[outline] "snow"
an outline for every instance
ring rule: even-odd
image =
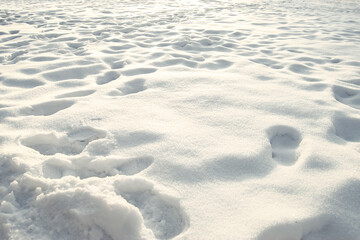
[[[358,1],[240,0],[208,1],[204,0],[108,1],[0,0],[0,239],[62,239],[119,240],[162,239],[355,240],[360,240],[360,166],[359,162],[360,142],[360,5]]]

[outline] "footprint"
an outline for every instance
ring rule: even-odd
[[[67,80],[59,82],[55,85],[65,88],[71,88],[73,89],[75,87],[80,87],[85,86],[89,84],[89,82],[78,80]]]
[[[296,150],[301,142],[302,138],[301,134],[295,129],[289,126],[281,125],[270,127],[267,131],[268,138],[272,148],[272,158],[278,162],[283,165],[293,165],[298,158],[298,154]]]
[[[102,76],[97,77],[96,83],[99,85],[101,85],[106,84],[119,78],[120,76],[120,74],[118,72],[114,71],[109,71],[107,72]]]
[[[101,30],[98,30],[93,32],[92,34],[96,36],[100,36],[104,33],[107,33],[109,31],[107,30],[103,30],[105,29]]]
[[[350,61],[348,62],[344,62],[344,64],[351,66],[360,67],[360,62],[356,61]]]
[[[360,77],[359,79],[355,79],[345,80],[341,80],[341,81],[352,84],[352,85],[356,86],[360,86]]]
[[[95,158],[91,157],[81,157],[73,159],[51,158],[44,162],[43,167],[43,173],[46,178],[58,179],[67,176],[75,176],[81,179],[92,177],[104,178],[105,177],[119,175],[134,175],[148,168],[154,161],[153,157],[147,156],[140,157],[130,158],[126,159],[113,157],[109,158],[99,157]]]
[[[319,83],[312,83],[305,85],[300,88],[311,91],[322,91],[328,88],[328,85],[327,84]]]
[[[136,157],[138,158],[133,158],[128,160],[124,163],[116,168],[119,172],[119,174],[128,175],[134,175],[146,169],[153,163],[154,159],[151,157]]]
[[[76,40],[76,37],[60,37],[62,38],[57,38],[49,42],[63,42],[72,41]]]
[[[260,75],[256,77],[259,78],[257,79],[264,81],[272,80],[275,78],[271,76],[261,75]]]
[[[102,60],[112,68],[110,69],[120,69],[124,67],[124,66],[128,64],[128,61],[122,60],[118,60],[118,58],[112,58],[108,57],[110,58],[105,58]]]
[[[187,220],[178,200],[168,195],[161,194],[155,189],[153,184],[145,179],[128,177],[128,178],[119,180],[114,183],[115,192],[123,197],[126,201],[139,209],[144,219],[145,226],[151,229],[157,239],[168,239],[173,238],[183,232],[187,226]]]
[[[311,62],[317,64],[325,64],[326,62],[325,60],[316,58],[306,57],[300,57],[295,59],[296,61],[305,62]]]
[[[333,125],[335,129],[335,134],[339,137],[347,141],[352,142],[360,142],[360,119],[356,118],[353,118],[338,114],[333,119]]]
[[[233,62],[228,61],[226,60],[220,59],[213,62],[210,62],[204,63],[200,65],[200,68],[205,68],[211,70],[218,70],[227,68],[233,65]]]
[[[118,158],[110,157],[112,158],[97,158],[92,160],[85,166],[78,166],[80,171],[83,171],[82,175],[88,177],[92,176],[101,177],[111,176],[118,175],[134,175],[148,168],[154,161],[153,157],[149,156],[141,156],[143,157],[138,157],[126,159]]]
[[[59,136],[55,133],[39,134],[29,137],[22,139],[21,143],[25,146],[33,149],[44,155],[53,155],[57,153],[61,153],[67,155],[73,155],[80,154],[89,143],[95,140],[107,137],[106,136],[106,132],[102,130],[97,129],[90,127],[82,127],[70,132],[65,136]]]
[[[154,66],[159,67],[164,67],[178,65],[182,65],[188,67],[193,68],[197,67],[198,64],[196,62],[185,59],[179,58],[174,58],[172,59],[168,59],[164,61],[158,61],[153,63]]]
[[[330,59],[329,62],[332,63],[336,64],[341,62],[343,60],[336,58],[334,59]]]
[[[136,45],[130,44],[125,44],[121,45],[113,46],[108,47],[112,50],[117,51],[121,50],[125,50],[136,47]]]
[[[78,144],[80,143],[75,144],[71,143],[68,138],[64,137],[65,136],[59,137],[53,133],[47,134],[38,134],[31,137],[27,137],[20,142],[25,146],[33,149],[44,155],[53,155],[57,153],[62,153],[68,155],[73,155],[81,153],[84,147],[83,144]]]
[[[10,87],[27,88],[33,88],[44,85],[44,82],[41,81],[36,79],[12,79],[2,78],[0,80],[3,84],[4,85]]]
[[[19,71],[25,74],[30,75],[36,74],[40,72],[41,72],[41,70],[37,68],[23,68],[25,69],[20,69]]]
[[[105,69],[104,65],[96,64],[84,67],[72,67],[59,69],[54,71],[50,71],[46,73],[43,74],[43,76],[46,80],[53,81],[60,81],[72,79],[83,79],[90,75],[94,75],[100,73],[101,70]]]
[[[127,209],[138,209],[146,227],[151,230],[153,235],[158,239],[170,239],[178,235],[184,231],[188,225],[188,220],[180,205],[179,200],[173,197],[159,193],[154,187],[152,183],[143,178],[135,177],[117,177],[113,183],[115,193],[129,204],[132,206]],[[150,166],[154,162],[152,157],[145,156],[127,159],[79,157],[72,160],[55,158],[51,158],[44,163],[43,168],[44,176],[48,178],[61,178],[66,175],[79,176],[80,178],[97,177],[105,177],[119,174],[132,175],[142,171]],[[63,211],[63,208],[58,208],[56,212]],[[75,211],[74,214],[80,213],[80,211]],[[99,208],[93,208],[94,212]],[[67,225],[65,229],[70,228]],[[81,199],[81,202],[86,199]],[[52,204],[59,204],[54,202]],[[77,205],[75,209],[79,208]]]
[[[50,38],[57,38],[65,34],[59,33],[48,33],[43,35],[45,36],[43,37]]]
[[[70,107],[76,102],[72,101],[64,100],[59,100],[57,101],[51,101],[39,104],[33,105],[29,107],[27,107],[21,110],[21,113],[25,115],[44,116],[49,116],[54,114],[60,111]]]
[[[254,59],[250,59],[250,61],[260,64],[262,64],[268,67],[270,67],[274,69],[282,69],[283,67],[280,62],[270,59],[266,58],[256,58]]]
[[[84,46],[84,44],[80,42],[67,42],[69,43],[65,43],[71,48],[76,49],[80,48]]]
[[[71,187],[61,183],[53,182],[49,183],[46,188],[51,190],[46,190],[33,201],[31,224],[31,228],[25,224],[21,227],[29,228],[27,232],[43,232],[44,239],[89,239],[93,240],[97,239],[101,240],[124,239],[129,240],[150,239],[154,239],[153,234],[143,225],[141,215],[137,209],[129,204],[122,198],[113,193],[105,192],[95,186],[90,188],[84,187],[77,180],[72,180]]]
[[[17,34],[21,31],[19,30],[10,30],[9,33],[12,34]]]
[[[112,69],[120,69],[124,67],[127,63],[123,61],[117,61],[112,63],[110,64],[112,65],[110,65]]]
[[[141,91],[143,91],[147,89],[145,86],[145,79],[137,79],[127,82],[121,87],[118,89],[125,95],[137,93]]]
[[[82,97],[90,95],[94,93],[96,91],[92,90],[79,90],[81,91],[76,91],[63,94],[56,96],[56,98],[69,98]]]
[[[37,57],[33,57],[27,60],[30,60],[28,61],[40,62],[47,61],[45,62],[49,61],[53,61],[58,59],[58,57],[46,56],[39,56]]]
[[[122,75],[128,76],[132,76],[145,74],[149,74],[157,71],[157,69],[155,68],[134,68],[136,69],[132,69],[121,72],[124,74]]]
[[[293,64],[289,66],[289,70],[293,72],[298,74],[302,74],[307,75],[312,73],[312,69],[304,65],[300,64]]]
[[[360,109],[360,90],[354,88],[350,88],[341,86],[334,85],[332,91],[333,89],[334,98],[338,101],[344,104],[357,109]]]
[[[45,161],[42,166],[42,172],[44,177],[47,178],[54,179],[58,179],[62,178],[66,176],[75,176],[77,175],[75,171],[75,169],[71,160],[59,158],[58,157],[56,158],[51,158]]]
[[[14,48],[18,48],[29,45],[32,41],[33,40],[30,40],[26,41],[21,41],[10,43],[5,44],[5,46]]]
[[[8,61],[13,61],[13,63],[16,63],[18,59],[17,58],[28,53],[27,51],[18,51],[13,53],[8,57]]]
[[[318,78],[308,77],[303,77],[301,78],[308,82],[321,82],[322,80]]]

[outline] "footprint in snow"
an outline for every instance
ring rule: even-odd
[[[151,166],[154,160],[152,156],[144,156],[132,158],[102,157],[97,157],[97,158],[85,156],[86,157],[78,157],[70,159],[65,158],[53,157],[45,161],[42,168],[44,176],[47,178],[55,179],[59,179],[65,176],[75,176],[84,179],[92,177],[104,178],[110,176],[120,175],[124,175],[129,176],[134,175],[143,171]]]
[[[148,88],[145,85],[145,79],[142,79],[138,78],[140,79],[135,79],[127,82],[122,85],[121,87],[111,91],[107,94],[110,96],[121,96],[138,93],[139,92],[144,91]]]
[[[62,94],[55,97],[56,98],[73,98],[84,97],[92,94],[96,91],[92,90],[78,90],[80,91],[75,91]]]
[[[186,215],[182,209],[178,199],[170,196],[162,194],[155,188],[154,184],[143,178],[133,176],[147,169],[153,164],[154,160],[152,156],[145,156],[130,158],[104,157],[80,156],[68,157],[59,155],[44,161],[42,170],[45,178],[58,179],[67,176],[75,176],[83,179],[92,177],[103,178],[110,176],[123,175],[123,177],[118,178],[114,178],[114,188],[117,195],[139,210],[144,221],[145,226],[152,231],[157,239],[170,239],[178,235],[185,230],[188,221]],[[23,144],[36,150],[45,155],[53,155],[59,152],[68,155],[78,154],[92,141],[105,137],[106,133],[103,131],[88,127],[73,130],[63,137],[58,137],[54,134],[47,134],[33,136],[22,140]],[[144,144],[150,141],[155,141],[154,136],[147,134],[136,132],[127,136],[130,146],[138,143],[133,143],[134,139],[146,135],[147,139],[141,139],[140,143]],[[124,143],[124,137],[118,141]]]
[[[130,69],[122,72],[123,75],[128,76],[142,75],[146,74],[150,74],[155,72],[159,69],[155,68],[136,68],[134,69]]]
[[[42,75],[46,80],[55,82],[60,81],[78,79],[84,79],[89,76],[91,75],[95,75],[99,73],[104,69],[107,68],[103,65],[99,64],[91,64],[93,65],[83,66],[74,66],[51,70],[42,74]]]
[[[64,100],[59,100],[55,101],[51,101],[33,105],[26,107],[21,110],[21,113],[24,115],[45,116],[49,116],[68,108],[72,106],[72,105],[76,103],[74,101]]]
[[[22,139],[21,142],[24,146],[31,148],[43,155],[54,155],[57,153],[61,153],[67,155],[76,155],[81,153],[90,142],[106,137],[106,132],[102,130],[97,129],[90,127],[81,127],[70,132],[65,135],[59,135],[55,133],[47,133],[39,134]]]
[[[299,74],[308,75],[312,73],[312,68],[309,67],[302,64],[292,64],[289,66],[289,70],[295,73]]]
[[[116,71],[109,71],[104,74],[104,75],[97,77],[96,83],[99,85],[103,85],[115,80],[119,78],[120,76],[120,74]]]
[[[39,80],[30,78],[31,79],[23,79],[7,78],[3,78],[3,76],[0,80],[4,86],[13,87],[27,89],[31,89],[36,87],[41,86],[45,84],[44,82]]]
[[[334,85],[332,91],[333,89],[334,98],[341,103],[353,108],[360,109],[360,90],[359,90],[355,88],[346,87],[342,86]]]
[[[360,142],[360,119],[356,118],[349,117],[339,113],[340,114],[336,114],[333,118],[333,125],[335,129],[335,134],[339,137],[346,141],[351,142]]]
[[[157,239],[170,239],[178,235],[185,230],[187,223],[186,215],[181,208],[179,200],[170,196],[159,193],[154,187],[153,183],[141,178],[129,178],[116,181],[114,184],[115,192],[123,197],[126,201],[139,209],[143,217],[144,221],[146,227],[151,229]]]
[[[299,156],[296,150],[301,142],[302,138],[301,134],[294,128],[289,126],[280,125],[270,127],[267,131],[268,138],[272,148],[272,158],[280,164],[285,165],[291,165],[295,163]]]
[[[145,81],[144,79],[135,79],[127,82],[121,87],[118,89],[125,95],[132,94],[140,92],[146,90]]]

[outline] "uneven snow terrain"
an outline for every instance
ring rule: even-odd
[[[77,1],[27,0],[0,0],[0,239],[129,240],[145,239],[230,240],[360,240],[360,2],[355,0],[334,1],[266,0],[232,0],[216,1],[184,0],[122,1],[81,0]]]

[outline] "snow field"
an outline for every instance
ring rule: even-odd
[[[8,1],[0,0],[0,239],[79,239],[104,240],[171,239],[358,240],[360,231],[360,181],[359,177],[360,125],[359,105],[360,67],[359,29],[360,7],[356,1],[202,1],[79,1]]]

